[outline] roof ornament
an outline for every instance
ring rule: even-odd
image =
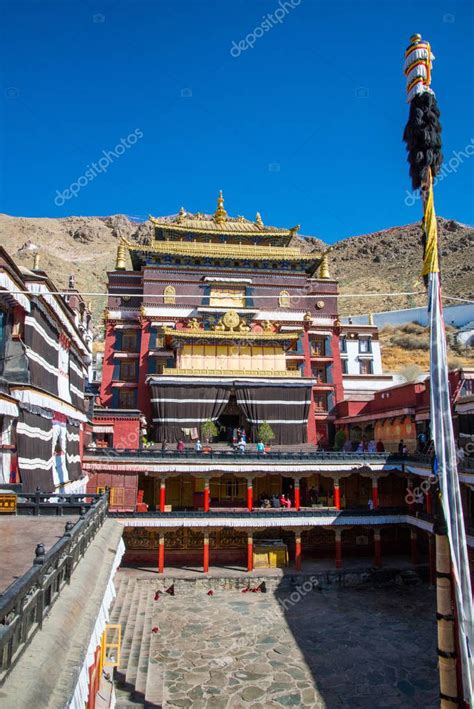
[[[263,222],[262,218],[259,212],[256,213],[255,223],[259,228],[263,228],[264,225]]]
[[[330,279],[331,277],[329,271],[328,256],[329,250],[325,251],[322,255],[319,272],[319,279]]]
[[[375,324],[374,320],[374,316],[372,312],[369,312],[368,315],[368,325],[370,326],[374,326]]]
[[[121,239],[117,248],[117,254],[116,259],[115,270],[126,270],[126,251],[125,242]]]
[[[38,251],[37,250],[34,254],[33,261],[33,271],[35,271],[39,270],[39,265],[40,255]]]
[[[222,224],[226,222],[227,218],[227,213],[224,207],[224,200],[222,190],[220,190],[219,195],[217,202],[217,207],[216,211],[214,215],[214,221],[218,224]]]
[[[182,206],[179,211],[176,221],[177,222],[179,223],[183,221],[186,215],[186,211],[183,206]]]

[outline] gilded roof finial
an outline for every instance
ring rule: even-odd
[[[257,212],[256,215],[255,222],[256,226],[260,227],[261,228],[264,226],[262,218],[259,212]]]
[[[126,250],[125,243],[121,240],[119,243],[117,250],[117,255],[116,259],[115,270],[126,270]]]
[[[329,267],[328,262],[328,255],[329,251],[327,251],[322,254],[321,264],[320,262],[319,278],[324,279],[330,279]]]
[[[182,206],[179,211],[176,221],[179,223],[180,222],[182,222],[186,215],[186,211],[183,206]]]
[[[217,224],[223,224],[227,219],[227,213],[224,207],[224,200],[222,190],[220,190],[219,195],[217,202],[217,207],[216,211],[214,215],[214,219]]]
[[[373,313],[371,311],[368,315],[368,324],[369,326],[373,326],[375,325]]]
[[[39,265],[40,255],[38,251],[37,250],[34,254],[33,261],[33,269],[34,271],[39,270]]]

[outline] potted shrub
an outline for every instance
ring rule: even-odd
[[[265,450],[267,453],[270,449],[270,441],[274,439],[275,435],[271,427],[268,422],[264,421],[258,426],[257,433],[257,437],[262,441],[265,446]]]
[[[218,433],[218,429],[215,423],[211,420],[207,420],[202,424],[201,429],[201,433],[202,437],[206,444],[206,445],[203,449],[204,452],[208,452],[211,450],[209,444]]]
[[[334,447],[336,451],[341,451],[343,450],[346,439],[345,433],[343,429],[340,429],[336,432],[334,442]]]

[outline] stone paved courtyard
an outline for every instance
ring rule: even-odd
[[[156,604],[153,616],[154,627],[160,630],[152,634],[150,661],[156,664],[156,674],[162,673],[164,707],[226,708],[249,707],[361,707],[373,709],[380,707],[439,707],[436,653],[435,594],[424,585],[415,587],[393,586],[377,589],[335,589],[270,592],[266,594],[216,590],[210,597],[202,590],[186,597],[162,595]]]

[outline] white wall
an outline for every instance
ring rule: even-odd
[[[357,338],[352,339],[348,337],[346,339],[346,352],[341,354],[341,359],[346,359],[348,364],[347,369],[347,375],[360,375],[359,342]],[[372,373],[375,375],[382,375],[382,365],[380,345],[379,341],[371,338],[371,353],[364,353],[363,358],[365,360],[370,359],[369,354],[372,354]]]

